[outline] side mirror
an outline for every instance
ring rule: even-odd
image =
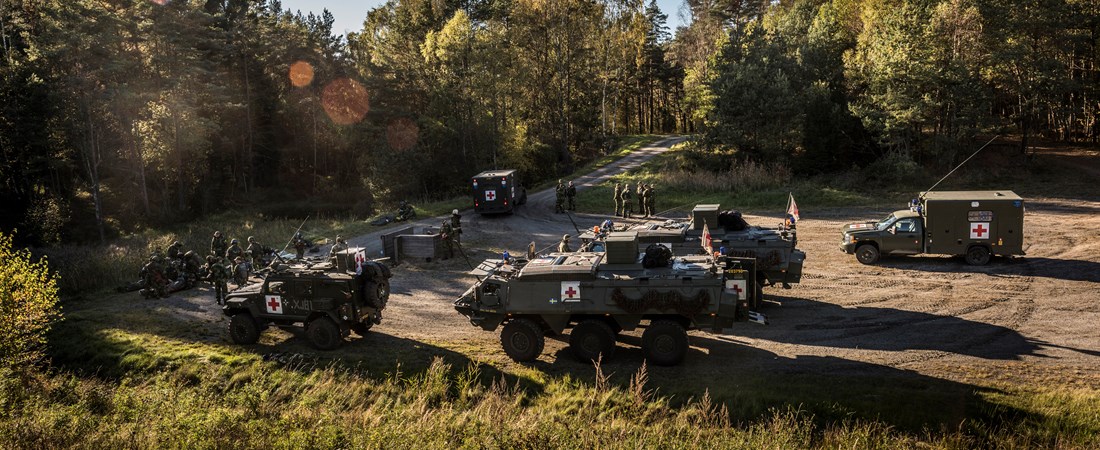
[[[896,234],[896,227],[892,227],[888,230],[890,234]]]

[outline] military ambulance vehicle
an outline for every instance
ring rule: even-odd
[[[307,337],[311,344],[322,351],[338,348],[351,330],[362,336],[374,325],[380,323],[389,295],[389,279],[393,273],[383,263],[366,259],[365,249],[350,249],[335,255],[333,262],[309,267],[297,267],[271,273],[262,281],[228,293],[223,313],[230,317],[229,332],[231,339],[238,344],[251,344],[257,341],[261,332],[270,325],[283,326],[304,325]]]
[[[1006,191],[950,191],[922,192],[919,198],[912,201],[909,209],[896,211],[878,222],[856,223],[843,226],[840,250],[853,255],[863,264],[874,264],[884,255],[941,254],[963,256],[967,263],[974,265],[986,265],[993,255],[1023,255],[1023,224],[1024,208],[1023,199],[1013,192]]]
[[[495,213],[513,213],[516,206],[526,203],[527,197],[526,190],[518,180],[516,170],[494,170],[482,172],[472,177],[471,181],[474,204],[474,210],[480,214]]]
[[[684,358],[689,346],[686,330],[700,329],[719,334],[739,320],[766,323],[765,317],[748,309],[754,293],[755,268],[754,259],[701,255],[659,259],[647,258],[639,252],[637,233],[614,233],[606,239],[606,252],[554,253],[532,260],[486,260],[474,272],[480,280],[453,303],[455,308],[474,325],[490,332],[502,327],[500,338],[505,353],[515,361],[532,361],[542,353],[546,335],[558,335],[569,329],[569,347],[582,362],[611,357],[615,350],[618,332],[643,328],[641,349],[650,364],[676,365]]]
[[[704,236],[708,236],[712,249],[728,256],[752,258],[756,259],[757,291],[750,306],[755,309],[762,298],[762,287],[780,285],[787,290],[800,281],[806,253],[796,248],[797,240],[796,228],[789,221],[774,228],[751,226],[732,211],[722,212],[719,204],[699,204],[694,207],[690,220],[667,220],[663,222],[652,221],[626,227],[626,231],[636,231],[640,245],[661,244],[670,248],[674,255],[696,255],[702,253]],[[593,242],[588,248],[599,252],[603,247],[602,242],[607,230],[595,227],[580,234],[582,243]]]

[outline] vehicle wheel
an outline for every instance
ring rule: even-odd
[[[368,319],[367,321],[363,322],[359,322],[354,324],[350,327],[353,332],[360,336],[365,336],[373,326],[374,322]]]
[[[857,247],[855,254],[858,261],[863,264],[868,265],[876,263],[879,259],[880,255],[879,250],[874,245],[868,244],[864,244]]]
[[[343,340],[338,326],[329,317],[320,317],[309,322],[306,328],[306,333],[311,343],[319,350],[332,350],[340,346]]]
[[[605,321],[594,319],[588,319],[581,322],[573,328],[570,334],[569,346],[578,359],[585,363],[600,359],[601,353],[604,360],[611,358],[616,346],[616,339],[614,330]]]
[[[229,333],[232,340],[235,344],[247,345],[257,343],[260,333],[260,327],[250,313],[246,312],[242,312],[232,316],[229,325]]]
[[[656,365],[663,366],[672,366],[680,363],[685,356],[688,348],[688,338],[685,330],[679,323],[669,320],[655,320],[647,327],[642,336],[642,350],[647,360]]]
[[[509,357],[518,362],[526,362],[534,360],[542,353],[545,342],[541,328],[530,319],[515,319],[505,325],[501,333],[501,341],[503,349]]]
[[[991,258],[990,250],[983,246],[972,246],[967,251],[965,258],[966,262],[971,265],[984,265],[988,264]]]

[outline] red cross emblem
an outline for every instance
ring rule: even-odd
[[[487,201],[491,201],[495,200],[496,194],[495,195],[495,190],[487,190],[485,193],[485,197]]]
[[[747,285],[747,280],[726,280],[726,293],[735,295],[735,298],[739,300],[745,298],[745,294]]]
[[[739,286],[735,284],[732,288],[732,291],[739,297],[742,295],[740,294],[744,291]]]
[[[276,295],[266,295],[266,301],[265,305],[268,313],[278,314],[282,314],[282,307],[281,298]]]
[[[565,292],[567,295],[566,299],[567,298],[574,298],[578,292],[572,287],[570,285]]]
[[[970,239],[988,239],[990,230],[988,223],[972,223],[970,229]]]
[[[561,282],[561,297],[562,301],[579,301],[580,297],[580,289],[579,282],[574,281],[572,282]]]

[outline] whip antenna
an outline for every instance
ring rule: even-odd
[[[919,197],[923,199],[927,193],[932,192],[936,186],[937,186],[967,162],[975,156],[982,150],[1000,136],[996,135],[985,144],[976,151],[969,157],[953,169],[946,175],[938,181],[931,187],[924,192],[924,193]]]

